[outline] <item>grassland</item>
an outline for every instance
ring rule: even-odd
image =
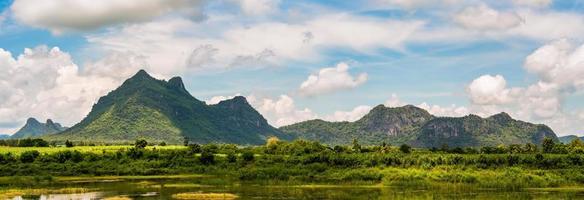
[[[29,151],[35,150],[42,154],[53,154],[59,152],[68,150],[71,151],[78,151],[82,153],[105,153],[103,152],[109,153],[118,151],[123,150],[127,150],[134,147],[133,145],[114,145],[110,146],[82,146],[66,147],[62,146],[52,147],[16,147],[0,146],[0,154],[5,154],[10,153],[14,155],[19,155],[24,152]],[[186,149],[186,146],[170,145],[168,146],[149,146],[145,148],[151,150],[153,149],[164,150],[175,150]]]

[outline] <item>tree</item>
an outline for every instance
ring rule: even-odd
[[[29,163],[34,162],[34,160],[41,154],[38,151],[34,150],[30,151],[27,151],[23,152],[20,156],[20,161],[23,163]]]
[[[399,149],[401,149],[399,150],[403,153],[409,153],[411,152],[411,148],[410,146],[406,144],[402,144]]]
[[[160,143],[159,146],[166,146],[167,145],[164,141]]]
[[[143,139],[139,139],[138,141],[137,139],[134,146],[136,147],[134,148],[143,149],[148,145],[148,142],[147,141]]]
[[[555,146],[555,143],[552,138],[546,137],[545,137],[542,142],[542,148],[544,153],[552,153]]]
[[[530,143],[526,143],[523,149],[523,152],[528,153],[533,153],[537,152],[537,145]]]
[[[352,148],[354,152],[361,152],[361,145],[359,144],[357,139],[353,139],[352,143],[353,147]]]
[[[200,145],[195,143],[196,144],[189,144],[188,147],[190,148],[188,148],[190,153],[201,153],[202,151],[202,149]]]
[[[273,149],[277,148],[277,144],[278,145],[280,141],[278,137],[272,136],[273,137],[269,137],[266,141],[266,147],[269,149]]]
[[[250,162],[254,160],[254,153],[250,151],[246,151],[242,153],[242,159],[246,162]]]
[[[66,140],[65,145],[65,146],[69,148],[74,146],[72,142],[68,140]]]
[[[189,143],[190,139],[189,138],[185,136],[184,138],[183,136],[183,145],[185,146],[189,146]]]
[[[206,165],[211,164],[213,164],[215,162],[213,153],[208,151],[203,151],[201,154],[200,158],[199,159],[201,163]]]
[[[237,158],[235,154],[233,153],[228,153],[227,156],[227,160],[229,163],[233,163],[237,161]]]

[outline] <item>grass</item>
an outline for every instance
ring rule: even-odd
[[[171,196],[175,199],[182,199],[203,200],[212,200],[217,199],[228,200],[237,199],[238,197],[237,195],[228,193],[211,193],[193,192],[189,192],[187,193],[178,193]]]
[[[46,153],[47,154],[52,154],[60,151],[69,150],[74,151],[78,151],[82,153],[96,153],[111,152],[115,152],[121,149],[128,149],[134,147],[129,145],[117,145],[113,146],[77,146],[68,148],[63,146],[57,147],[16,147],[0,146],[0,153],[2,154],[11,153],[15,155],[19,155],[26,151],[37,150],[42,154]],[[165,150],[182,149],[186,148],[185,146],[175,145],[170,145],[168,146],[148,146],[147,149],[151,149],[155,148],[161,150]]]
[[[103,199],[104,200],[131,200],[133,199],[128,197],[122,196],[116,196],[112,197],[108,197]]]

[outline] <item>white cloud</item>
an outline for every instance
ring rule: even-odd
[[[237,96],[241,96],[241,94],[239,93],[236,94],[231,96],[214,96],[209,99],[205,101],[208,105],[212,105],[217,104],[222,101],[226,100],[231,99]]]
[[[286,95],[280,95],[278,99],[264,98],[258,98],[252,95],[247,97],[248,102],[256,109],[267,119],[269,123],[277,127],[288,125],[299,122],[317,118],[317,115],[311,110],[307,108],[301,109],[296,108],[294,101],[290,96]]]
[[[336,111],[332,114],[324,116],[323,119],[329,121],[344,121],[353,122],[360,119],[364,116],[369,113],[369,111],[373,108],[370,106],[364,105],[360,105],[349,111]]]
[[[72,62],[70,55],[56,47],[52,48],[42,46],[32,49],[25,49],[24,53],[14,58],[6,51],[0,48],[0,71],[4,72],[0,74],[0,124],[7,124],[20,125],[29,117],[36,117],[40,119],[50,118],[66,125],[71,125],[77,122],[87,114],[98,98],[117,86],[122,80],[115,76],[103,76],[99,74],[82,74],[78,66]],[[13,126],[7,129],[14,129]]]
[[[201,17],[201,12],[202,0],[126,0],[122,1],[116,0],[100,0],[96,1],[84,0],[45,0],[41,1],[31,0],[15,0],[11,7],[11,11],[16,19],[28,25],[42,28],[46,28],[57,34],[68,31],[90,30],[109,25],[131,22],[139,22],[146,21],[173,12],[180,12],[188,15],[191,17]]]
[[[552,0],[512,0],[513,3],[517,6],[523,6],[540,8],[547,7],[552,4]]]
[[[579,46],[568,40],[563,39],[551,42],[537,49],[525,59],[524,68],[529,72],[537,75],[538,80],[534,83],[522,88],[507,88],[503,77],[486,75],[475,79],[470,85],[467,91],[473,104],[471,112],[490,113],[494,110],[505,110],[523,120],[544,123],[549,125],[556,131],[561,134],[572,133],[584,130],[584,128],[578,120],[579,114],[569,110],[565,110],[563,104],[565,99],[571,95],[584,89],[584,45]]]
[[[402,102],[396,94],[392,94],[390,98],[384,104],[385,106],[390,107],[400,107],[406,105],[406,103]]]
[[[339,63],[336,67],[326,68],[321,69],[317,74],[311,74],[306,81],[301,84],[299,90],[301,94],[309,96],[313,96],[327,93],[331,93],[336,91],[354,88],[366,82],[367,80],[367,73],[362,73],[354,77],[348,72],[349,68],[348,64],[344,63]]]
[[[235,0],[235,1],[240,7],[243,12],[247,15],[254,15],[252,16],[264,15],[272,13],[276,11],[278,6],[279,6],[280,0]]]
[[[500,75],[490,76],[492,75],[484,75],[472,81],[467,88],[467,91],[471,99],[472,103],[476,104],[483,105],[504,104],[512,101],[512,96],[513,90],[506,87],[506,80]]]
[[[466,28],[472,29],[483,30],[502,30],[512,28],[518,26],[523,20],[515,13],[509,12],[503,12],[495,10],[491,8],[485,4],[481,4],[481,5],[469,7],[466,8],[459,13],[454,16],[454,20],[459,24]]]
[[[401,49],[403,44],[415,30],[423,26],[424,22],[417,20],[400,21],[344,14],[324,14],[307,20],[292,23],[278,22],[264,22],[240,25],[237,16],[217,16],[211,15],[203,23],[196,23],[192,21],[179,18],[171,18],[161,19],[146,23],[127,25],[119,29],[114,28],[105,33],[93,34],[87,37],[90,44],[90,49],[100,52],[132,52],[137,55],[144,57],[149,65],[169,74],[173,74],[187,70],[201,71],[206,70],[223,70],[235,67],[255,67],[278,66],[286,62],[301,60],[305,62],[317,60],[321,56],[318,52],[331,48],[341,48],[350,49],[368,54],[382,48]]]

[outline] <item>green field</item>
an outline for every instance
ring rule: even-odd
[[[69,150],[72,151],[78,151],[82,153],[96,153],[111,152],[115,152],[121,150],[126,150],[135,146],[128,145],[114,145],[110,146],[82,146],[66,147],[62,146],[54,147],[18,147],[0,146],[0,154],[10,153],[14,155],[19,155],[24,152],[28,151],[35,150],[42,154],[52,154],[57,152]],[[171,150],[176,149],[184,149],[187,147],[183,146],[173,145],[167,146],[149,146],[145,148],[148,149]]]

